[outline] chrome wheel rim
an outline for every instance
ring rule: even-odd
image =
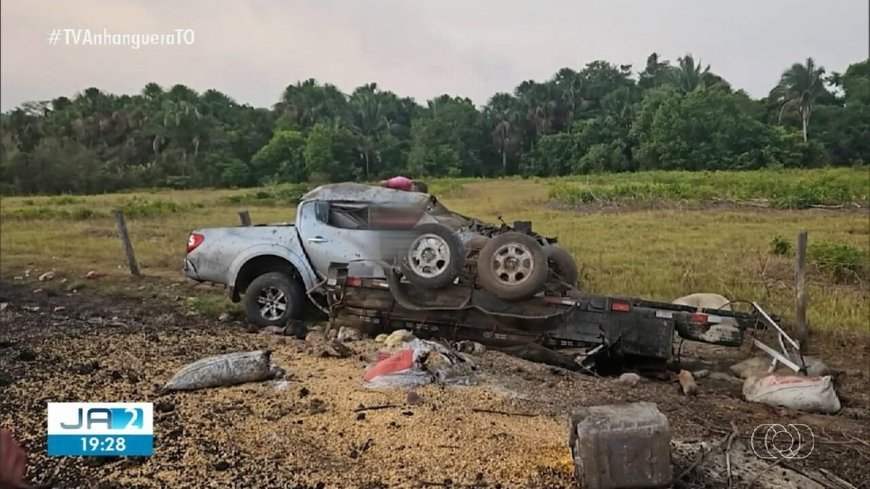
[[[426,278],[433,278],[439,276],[446,270],[450,263],[451,255],[450,249],[446,241],[438,235],[431,233],[425,233],[415,238],[409,249],[408,256],[408,263],[411,269],[416,275]]]
[[[288,305],[288,301],[284,292],[276,287],[266,287],[261,290],[257,298],[257,302],[259,305],[259,313],[265,320],[275,320],[280,318],[286,312]]]
[[[528,281],[535,269],[535,264],[532,252],[528,247],[520,243],[511,242],[501,246],[494,252],[492,267],[495,274],[499,281],[507,285],[518,285]]]

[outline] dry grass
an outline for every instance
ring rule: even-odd
[[[735,299],[757,300],[789,320],[793,309],[793,274],[789,259],[770,254],[770,241],[776,236],[794,237],[800,229],[808,229],[810,239],[846,243],[866,251],[870,246],[870,222],[865,211],[778,210],[735,208],[593,211],[581,211],[557,208],[548,201],[552,180],[447,180],[430,182],[432,190],[451,209],[494,222],[499,214],[507,221],[529,218],[540,233],[556,237],[581,265],[583,286],[586,291],[667,300],[698,291],[717,292]],[[230,197],[245,195],[252,191],[217,190],[159,191],[67,198],[49,197],[2,198],[2,231],[0,235],[0,276],[8,280],[28,269],[53,270],[70,277],[79,277],[91,269],[100,270],[119,280],[126,276],[122,252],[110,213],[111,208],[135,202],[146,209],[128,223],[137,256],[145,274],[174,281],[183,280],[180,269],[188,232],[193,228],[238,225],[240,205],[230,204]],[[811,270],[809,321],[818,330],[854,332],[867,331],[870,305],[866,283],[837,284],[821,271]],[[291,221],[295,213],[293,206],[271,203],[246,205],[255,223]],[[46,210],[44,215],[27,215],[26,209],[90,209],[67,215]]]

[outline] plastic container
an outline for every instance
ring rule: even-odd
[[[640,488],[659,487],[668,485],[673,477],[670,456],[670,430],[668,421],[654,403],[639,402],[628,404],[595,406],[576,409],[572,414],[569,442],[573,454],[576,478],[583,489]]]

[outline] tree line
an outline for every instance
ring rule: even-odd
[[[311,79],[288,86],[271,110],[240,104],[216,89],[199,93],[181,84],[167,89],[151,82],[137,95],[115,95],[91,87],[74,96],[27,103],[0,115],[0,190],[4,193],[97,193],[137,187],[169,186],[177,188],[249,186],[281,182],[371,180],[403,173],[411,177],[524,175],[540,176],[661,169],[707,170],[866,164],[870,159],[870,59],[850,65],[844,73],[827,73],[811,59],[788,68],[766,98],[752,99],[688,54],[673,64],[652,53],[642,71],[598,59],[578,71],[564,67],[546,82],[524,81],[511,93],[496,93],[480,108],[467,98],[442,94],[423,105],[369,83],[346,95],[335,86]]]

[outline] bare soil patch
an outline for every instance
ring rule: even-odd
[[[700,395],[684,398],[675,382],[644,379],[635,388],[621,384],[614,378],[595,377],[531,363],[490,350],[479,357],[479,385],[468,387],[427,386],[416,390],[419,400],[403,391],[370,391],[361,386],[362,371],[381,345],[369,340],[348,343],[357,353],[346,359],[321,358],[310,343],[289,337],[252,333],[239,323],[223,323],[189,315],[176,303],[162,300],[100,295],[88,289],[78,294],[32,293],[33,289],[0,282],[0,301],[9,303],[0,326],[0,424],[13,429],[29,453],[28,480],[37,487],[481,487],[573,487],[573,477],[567,430],[570,410],[578,406],[639,401],[655,401],[671,423],[674,440],[720,440],[733,420],[745,437],[760,423],[802,422],[811,426],[821,444],[799,466],[829,469],[857,486],[867,481],[870,448],[852,440],[870,440],[870,403],[867,386],[867,343],[847,345],[824,360],[840,371],[838,387],[844,409],[836,416],[783,412],[740,400],[740,384],[709,378],[699,379]],[[148,458],[66,458],[46,456],[46,403],[50,401],[149,401],[155,403],[155,456]],[[269,348],[274,362],[289,372],[286,380],[159,396],[156,391],[179,367],[210,354]],[[720,370],[746,355],[746,350],[686,345],[681,353],[688,367]],[[681,487],[703,487],[706,481],[687,476]],[[692,460],[676,460],[675,475],[688,466]],[[395,407],[360,412],[360,408],[382,405]]]

